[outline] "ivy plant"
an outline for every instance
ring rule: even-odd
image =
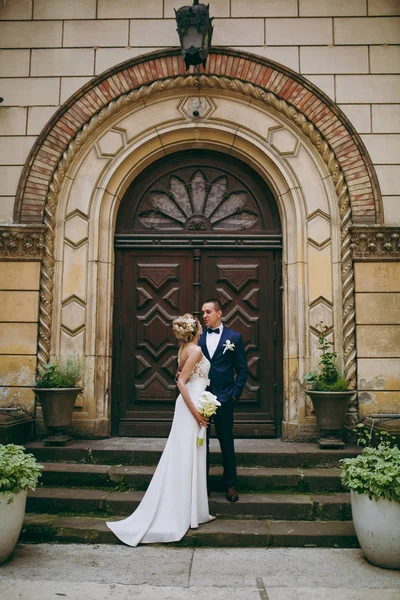
[[[42,465],[38,464],[34,456],[24,452],[24,447],[12,444],[4,445],[0,445],[0,493],[10,494],[15,494],[26,489],[35,489],[41,474]]]
[[[356,457],[342,460],[343,465],[341,475],[341,479],[343,484],[350,489],[361,494],[366,494],[372,499],[384,499],[400,503],[400,451],[397,445],[392,447],[389,442],[382,442],[377,447],[367,446],[363,449],[362,453]]]

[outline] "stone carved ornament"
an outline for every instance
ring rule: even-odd
[[[45,238],[44,225],[34,226],[10,225],[0,225],[0,258],[17,259],[32,259],[41,260],[44,254]]]
[[[364,225],[359,225],[351,227],[351,246],[354,260],[366,259],[367,260],[400,260],[400,225],[391,226],[379,225],[372,226]]]
[[[341,222],[341,258],[343,337],[345,372],[351,390],[356,388],[355,310],[354,293],[354,271],[353,267],[350,228],[352,224],[350,200],[344,176],[333,150],[315,127],[305,116],[292,106],[272,93],[250,83],[218,76],[196,76],[188,75],[159,80],[129,92],[112,101],[89,120],[70,143],[58,165],[54,173],[47,198],[44,221],[47,229],[45,244],[45,253],[42,265],[39,328],[39,341],[38,364],[48,363],[50,357],[54,267],[54,218],[60,189],[64,178],[73,159],[83,144],[110,117],[116,114],[119,110],[136,101],[154,94],[171,90],[188,89],[207,89],[220,90],[251,97],[271,107],[294,123],[310,140],[326,164],[333,180],[338,200]],[[355,404],[350,410],[356,414],[357,410]]]

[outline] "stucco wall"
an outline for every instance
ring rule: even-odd
[[[273,59],[304,75],[338,103],[360,133],[376,167],[383,196],[385,223],[400,222],[400,60],[400,0],[279,0],[213,0],[210,4],[211,13],[215,18],[214,45],[237,47]],[[159,48],[178,45],[173,9],[186,3],[167,0],[0,0],[0,95],[5,99],[0,108],[0,220],[7,223],[12,220],[15,193],[22,166],[40,130],[63,102],[93,76],[126,59]]]

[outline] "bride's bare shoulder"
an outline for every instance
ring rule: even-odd
[[[188,359],[190,358],[196,362],[200,360],[202,356],[202,352],[200,347],[196,344],[189,343],[184,346],[180,348],[178,355],[180,366],[180,371]]]
[[[187,348],[188,356],[194,357],[201,358],[202,354],[201,348],[196,344],[191,344],[191,343],[187,345]]]

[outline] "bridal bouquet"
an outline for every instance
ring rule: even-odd
[[[209,418],[216,413],[217,407],[221,406],[221,403],[218,401],[216,396],[210,392],[204,391],[199,398],[199,403],[197,407],[198,412],[205,418]],[[202,446],[204,442],[204,438],[206,430],[206,427],[201,427],[199,434],[197,438],[197,445]]]

